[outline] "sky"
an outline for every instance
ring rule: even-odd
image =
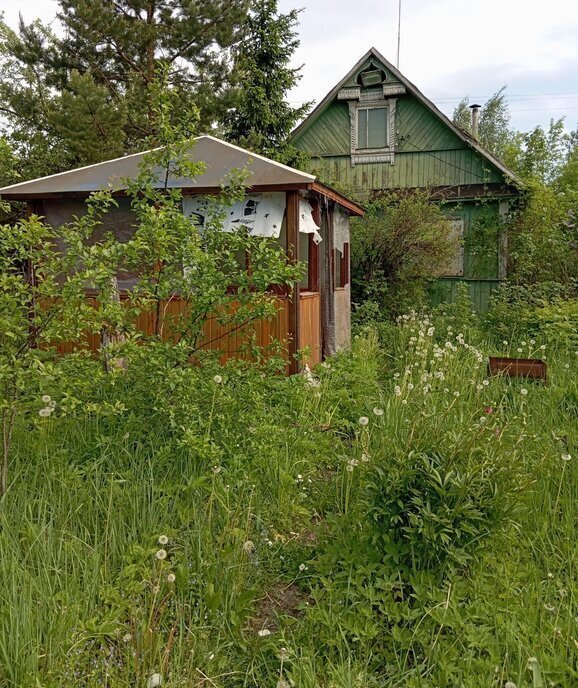
[[[399,67],[402,73],[443,111],[450,116],[460,99],[465,96],[482,104],[505,84],[513,128],[526,132],[539,124],[546,127],[551,119],[565,118],[565,127],[570,130],[578,127],[578,0],[482,0],[401,0],[401,35]],[[307,101],[320,101],[371,46],[375,47],[392,63],[396,64],[399,0],[279,0],[280,11],[301,8],[299,32],[301,43],[294,60],[296,66],[303,65],[301,82],[288,96],[294,106]],[[37,17],[48,23],[54,20],[58,3],[54,0],[0,0],[0,9],[9,25],[16,28],[19,11],[27,22]]]

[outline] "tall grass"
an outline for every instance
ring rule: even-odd
[[[30,420],[17,431],[12,485],[0,506],[0,684],[8,686],[145,686],[154,672],[163,675],[163,686],[391,686],[504,686],[574,685],[576,681],[576,519],[578,500],[576,433],[577,391],[575,357],[547,352],[550,374],[547,385],[486,376],[485,359],[498,348],[473,326],[463,333],[450,317],[410,318],[384,330],[381,344],[373,332],[360,334],[351,350],[315,370],[313,378],[284,379],[233,366],[218,371],[223,381],[202,370],[153,376],[149,369],[127,373],[127,380],[101,392],[126,410],[111,417],[86,412]],[[395,488],[395,475],[414,491],[406,530],[383,540],[382,526],[392,510],[378,510]],[[440,455],[439,509],[428,490],[436,482],[415,463],[416,481],[406,476],[414,457]],[[479,492],[484,518],[470,521],[458,509],[486,479],[497,493]],[[462,498],[455,501],[448,472],[469,477]],[[453,508],[446,540],[438,518],[449,503]],[[475,522],[479,530],[470,538],[457,531]]]

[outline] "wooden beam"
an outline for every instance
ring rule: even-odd
[[[364,208],[355,202],[350,200],[335,190],[320,182],[316,181],[313,184],[313,190],[320,194],[337,203],[349,211],[353,215],[360,217],[364,216],[365,212]]]
[[[288,348],[289,352],[289,374],[299,373],[299,362],[296,357],[299,348],[300,338],[300,292],[299,283],[296,283],[291,291],[288,306],[288,334],[290,339]],[[286,194],[286,227],[287,255],[289,263],[295,263],[299,261],[299,192],[289,190]]]

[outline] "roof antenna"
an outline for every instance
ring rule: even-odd
[[[398,11],[398,25],[397,48],[397,55],[396,66],[399,70],[400,54],[400,48],[401,26],[401,12],[402,0],[399,0]]]

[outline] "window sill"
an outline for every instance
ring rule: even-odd
[[[394,164],[395,154],[393,150],[375,150],[367,149],[362,152],[358,151],[351,154],[351,163],[353,167],[357,164],[383,162],[388,162],[392,165]]]

